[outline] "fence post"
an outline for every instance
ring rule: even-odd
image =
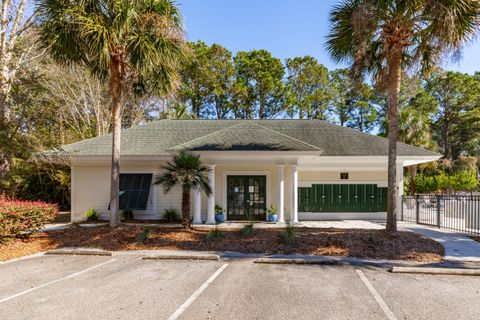
[[[441,209],[441,202],[440,204],[441,198],[441,196],[439,195],[437,195],[437,212],[436,210],[437,216],[437,227],[440,228],[441,226],[440,219],[441,221],[441,212],[440,207]]]
[[[404,204],[403,206],[404,202],[404,195],[401,195],[401,204],[400,202],[401,210],[401,221],[404,221]]]
[[[416,223],[419,224],[419,195],[417,195],[415,196],[415,200],[416,206],[415,204],[416,212]]]

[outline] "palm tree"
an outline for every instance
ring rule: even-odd
[[[190,217],[190,194],[191,190],[199,190],[204,192],[209,197],[213,192],[208,182],[208,177],[207,177],[209,169],[202,165],[199,154],[194,154],[188,151],[181,151],[180,153],[174,156],[172,161],[161,167],[162,171],[156,178],[155,183],[161,185],[164,193],[168,193],[175,187],[180,187],[182,192],[182,224],[184,228],[189,228],[191,224]]]
[[[372,75],[378,91],[385,93],[388,106],[388,176],[387,231],[397,231],[396,219],[398,208],[398,189],[396,171],[399,96],[402,73],[418,66],[424,73],[438,63],[442,55],[458,52],[464,43],[472,38],[479,25],[480,5],[477,0],[346,0],[334,7],[330,14],[331,29],[326,46],[335,62],[348,62],[351,66],[350,70],[353,78],[359,80],[367,74]]]
[[[171,0],[38,0],[41,41],[45,47],[49,48],[52,55],[58,62],[85,65],[97,76],[108,81],[111,98],[112,122],[112,151],[110,209],[110,226],[118,225],[119,199],[120,150],[122,113],[127,88],[132,88],[136,92],[155,94],[164,94],[173,90],[177,82],[177,69],[184,57],[186,46],[180,12]]]

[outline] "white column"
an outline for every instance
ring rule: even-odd
[[[291,165],[291,186],[292,188],[291,193],[292,197],[291,202],[291,223],[298,223],[298,175],[297,166],[293,165],[292,167]]]
[[[209,184],[212,190],[212,194],[208,197],[207,212],[207,220],[206,224],[215,224],[215,181],[214,183],[215,177],[215,165],[210,165],[208,166],[209,170],[208,175]]]
[[[195,190],[194,191],[194,203],[193,222],[195,224],[200,224],[202,223],[201,216],[201,192],[199,188]]]
[[[402,198],[404,191],[403,185],[404,183],[403,172],[404,170],[403,166],[403,162],[397,162],[396,166],[397,166],[396,178],[398,190],[397,207],[397,220],[401,220],[401,212],[403,204],[402,202]]]
[[[284,165],[278,165],[278,174],[277,178],[278,182],[277,191],[277,203],[278,221],[279,223],[283,223],[285,222],[284,213],[284,186],[285,182],[284,175]]]

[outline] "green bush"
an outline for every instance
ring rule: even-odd
[[[137,242],[142,243],[143,243],[150,238],[151,233],[151,229],[148,227],[143,227],[142,230],[136,237]]]
[[[220,241],[224,236],[223,232],[220,230],[216,228],[214,228],[209,231],[207,235],[207,239],[213,240],[216,241]]]
[[[294,226],[290,225],[288,226],[287,226],[283,234],[283,236],[285,243],[290,245],[295,243],[295,235],[296,231]]]
[[[178,210],[174,208],[169,208],[164,211],[164,218],[169,222],[177,222],[181,221],[181,219],[180,214]]]
[[[241,229],[241,235],[245,237],[250,237],[252,235],[253,231],[253,225],[254,224],[250,223],[246,225]]]
[[[48,223],[53,221],[59,212],[58,206],[55,204],[51,204],[43,202],[11,201],[0,200],[0,240],[5,238],[28,234],[28,233],[37,231],[43,227]]]
[[[133,211],[129,209],[123,211],[123,216],[124,220],[128,220],[127,221],[135,219],[134,218]]]
[[[478,187],[477,170],[464,170],[462,171],[458,171],[451,173],[447,173],[443,171],[439,171],[432,175],[418,174],[415,180],[415,188],[416,192],[421,193],[439,192],[448,193],[456,191],[468,191],[473,190]]]
[[[87,219],[87,221],[97,221],[99,219],[98,212],[94,209],[90,209],[85,212],[85,215]]]

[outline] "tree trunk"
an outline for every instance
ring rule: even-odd
[[[390,232],[397,232],[397,220],[399,187],[397,183],[397,162],[396,164],[397,154],[398,124],[398,118],[399,98],[401,79],[401,68],[402,52],[403,50],[400,44],[394,44],[391,49],[388,59],[388,65],[389,69],[387,81],[388,121],[388,184],[387,207],[387,213],[386,230]]]
[[[408,167],[409,171],[410,181],[409,187],[409,191],[410,195],[415,195],[416,191],[416,181],[417,169],[417,165],[413,165]]]
[[[190,228],[191,224],[190,213],[190,192],[185,190],[182,193],[182,226],[187,229]]]
[[[122,68],[120,62],[113,58],[110,67],[110,82],[109,84],[112,97],[112,130],[113,134],[112,139],[112,151],[111,174],[110,206],[110,226],[113,227],[117,226],[119,222],[119,190],[120,168],[121,129],[121,121],[123,90]]]
[[[452,159],[452,155],[451,148],[449,141],[450,121],[451,116],[452,112],[451,111],[448,103],[445,103],[444,108],[444,119],[442,128],[443,148],[444,154],[446,158],[450,160]]]

